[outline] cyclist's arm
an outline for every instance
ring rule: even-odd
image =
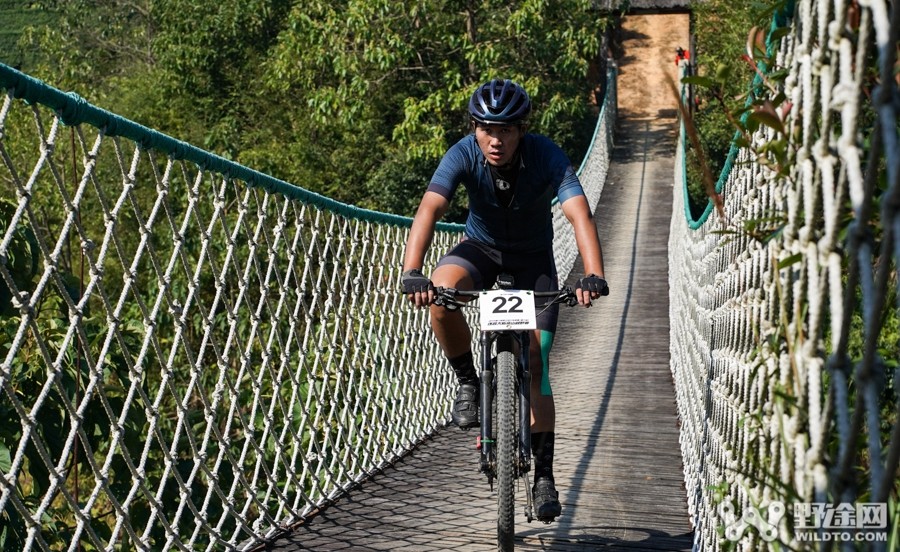
[[[419,205],[408,236],[404,258],[403,270],[419,269],[423,267],[425,256],[433,239],[436,223],[441,219],[448,209],[450,204],[446,198],[436,192],[426,191]],[[419,306],[425,306],[431,303],[434,296],[433,291],[409,294],[409,299]]]
[[[586,197],[582,195],[577,195],[569,198],[560,205],[565,216],[573,226],[578,250],[583,260],[585,274],[593,274],[605,279],[601,246],[595,223],[592,218]],[[599,294],[582,291],[578,293],[578,302],[585,305],[590,303],[590,299],[597,298]]]

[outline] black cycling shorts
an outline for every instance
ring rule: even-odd
[[[552,250],[534,253],[504,253],[484,243],[470,239],[465,239],[442,257],[436,266],[449,265],[460,266],[468,272],[473,281],[474,289],[490,289],[494,284],[499,274],[504,272],[513,275],[515,288],[538,291],[559,291],[558,277]],[[555,304],[545,309],[538,308],[537,329],[555,333],[558,319],[559,305]],[[536,299],[536,305],[541,305],[541,299]]]

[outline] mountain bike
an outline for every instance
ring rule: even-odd
[[[559,291],[541,292],[514,289],[513,279],[505,274],[498,277],[498,289],[473,291],[437,287],[435,303],[452,309],[475,306],[468,303],[470,298],[477,298],[481,324],[480,409],[481,432],[476,438],[476,448],[480,450],[480,471],[486,475],[492,491],[496,479],[498,502],[498,551],[513,551],[514,526],[515,481],[523,477],[526,497],[525,515],[529,524],[534,518],[532,488],[528,477],[531,467],[530,393],[531,375],[528,364],[530,335],[536,324],[537,309],[545,309],[555,304],[577,305],[578,301],[571,288],[565,287]],[[550,299],[543,304],[535,305],[535,298]]]

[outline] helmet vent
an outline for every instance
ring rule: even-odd
[[[531,110],[531,103],[527,93],[522,87],[510,80],[495,79],[481,85],[474,93],[469,103],[469,111],[472,118],[481,123],[494,124],[518,124],[524,122]]]

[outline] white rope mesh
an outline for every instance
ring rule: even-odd
[[[610,69],[607,74],[606,93],[592,143],[578,171],[589,205],[593,211],[598,203],[607,177],[613,146],[617,113],[617,70],[614,60],[610,59],[606,61]],[[563,214],[557,202],[553,209],[554,246],[555,260],[560,282],[565,282],[577,258],[578,251],[571,225]]]
[[[448,420],[452,380],[427,323],[427,312],[410,307],[397,288],[408,227],[371,216],[352,216],[254,187],[234,177],[167,156],[128,139],[108,136],[87,123],[69,127],[38,101],[27,103],[8,93],[0,113],[0,148],[4,204],[0,202],[0,291],[9,291],[0,309],[0,511],[6,532],[5,549],[41,550],[134,548],[148,550],[247,549],[299,520],[400,455]],[[594,206],[605,178],[615,114],[615,95],[607,101],[591,153],[581,172]],[[570,227],[557,225],[561,275],[567,275],[576,256]],[[455,231],[438,231],[426,262],[429,267],[461,236]]]
[[[783,89],[792,105],[786,124],[795,154],[790,178],[777,178],[771,170],[760,167],[754,154],[742,149],[723,189],[726,221],[713,215],[695,231],[684,220],[683,149],[678,149],[675,204],[670,240],[671,334],[672,371],[676,382],[689,510],[696,528],[696,550],[723,550],[734,539],[739,550],[775,549],[779,542],[794,550],[813,546],[797,540],[795,506],[801,503],[887,503],[891,494],[896,505],[900,427],[897,418],[900,376],[894,359],[879,357],[883,306],[897,313],[898,214],[900,148],[897,137],[898,93],[894,74],[898,33],[897,5],[875,0],[849,5],[815,0],[798,0],[790,34],[782,42],[777,64],[790,70]],[[741,513],[757,507],[764,514],[775,501],[787,506],[773,541],[754,529],[737,536],[726,532],[740,523]],[[862,355],[850,355],[848,341],[856,317],[861,320]],[[780,137],[768,127],[754,135],[757,147]],[[879,78],[867,73],[867,50],[879,60]],[[886,541],[849,543],[869,549],[886,550]],[[881,196],[880,224],[872,227],[876,194]],[[762,240],[750,235],[752,226],[770,229]],[[888,189],[881,194],[876,184],[880,177]]]

